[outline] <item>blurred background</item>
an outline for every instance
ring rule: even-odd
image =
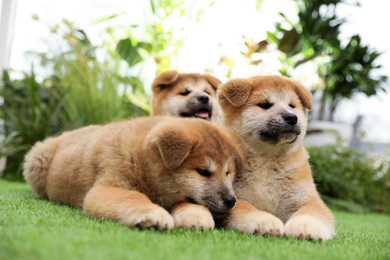
[[[1,169],[2,179],[23,180],[21,175],[24,155],[35,142],[73,128],[143,115],[150,113],[150,85],[157,73],[173,68],[182,72],[210,72],[222,81],[237,77],[248,77],[260,74],[274,74],[286,76],[299,80],[312,92],[315,100],[313,110],[309,112],[309,127],[305,143],[311,156],[311,163],[315,180],[324,199],[331,207],[358,212],[389,212],[390,148],[390,99],[389,86],[390,66],[389,37],[385,29],[390,22],[390,2],[385,0],[245,0],[241,1],[227,0],[134,0],[130,1],[112,0],[0,0],[0,89]]]

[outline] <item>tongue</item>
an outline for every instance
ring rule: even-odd
[[[207,119],[209,116],[209,112],[196,112],[195,115],[196,117],[203,118]]]

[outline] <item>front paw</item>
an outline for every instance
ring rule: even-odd
[[[205,207],[201,205],[197,205],[188,203],[185,203],[185,205],[179,206],[174,208],[171,213],[173,217],[174,221],[175,227],[188,228],[204,230],[213,229],[215,225],[213,218],[209,210]]]
[[[306,239],[317,240],[323,241],[331,239],[333,235],[332,228],[325,224],[324,222],[309,215],[302,215],[291,218],[286,224],[285,227],[285,235],[302,239]]]
[[[139,208],[130,210],[127,215],[123,217],[118,221],[122,224],[129,226],[137,227],[141,229],[154,228],[158,230],[168,229],[169,230],[174,227],[174,221],[172,217],[166,210],[159,206],[155,205],[149,205],[144,208]]]
[[[284,231],[284,226],[282,221],[276,217],[269,213],[262,211],[255,210],[257,211],[252,211],[247,213],[243,215],[235,215],[229,218],[225,223],[224,227],[246,233],[251,234],[261,235],[276,236],[281,236]]]

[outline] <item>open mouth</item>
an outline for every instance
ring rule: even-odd
[[[203,108],[193,112],[185,112],[180,114],[181,117],[192,118],[198,118],[206,120],[210,120],[212,115],[212,114],[210,110],[206,108]]]

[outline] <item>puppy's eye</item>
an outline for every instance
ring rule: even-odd
[[[296,107],[291,103],[290,102],[289,107],[294,108]]]
[[[197,168],[196,171],[202,176],[207,177],[211,177],[211,174],[208,170],[204,169]]]
[[[209,96],[210,94],[210,92],[206,90],[204,92],[208,94]]]
[[[228,170],[226,173],[226,175],[227,177],[230,173]]]
[[[266,102],[260,103],[258,106],[261,108],[266,110],[272,107],[273,104],[272,104],[267,101]]]
[[[185,96],[186,96],[191,93],[189,90],[185,90],[185,91],[180,93],[180,95]]]

